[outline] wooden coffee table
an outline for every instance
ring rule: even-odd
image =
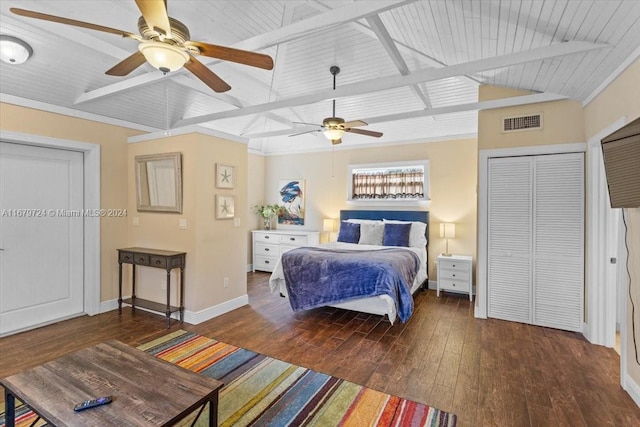
[[[209,426],[217,426],[218,392],[224,383],[190,371],[114,340],[69,354],[50,362],[0,380],[5,390],[6,427],[14,427],[15,398],[20,399],[51,425],[59,426],[168,426],[174,424],[200,408],[198,416],[209,402]],[[74,405],[83,401],[110,394],[114,398],[113,403],[74,413]]]

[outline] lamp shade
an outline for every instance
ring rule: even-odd
[[[0,35],[0,60],[5,63],[16,65],[22,64],[30,57],[33,52],[32,48],[24,41],[15,37],[6,35]]]
[[[455,223],[441,223],[440,226],[440,237],[443,238],[455,238]]]
[[[327,218],[323,219],[323,231],[326,232],[334,232],[335,230],[335,220],[330,218]]]
[[[146,60],[154,67],[164,72],[176,71],[183,67],[185,63],[189,61],[189,54],[181,49],[165,43],[152,41],[142,42],[138,47],[139,51],[143,54]]]

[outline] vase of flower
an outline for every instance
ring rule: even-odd
[[[258,205],[254,206],[255,212],[262,217],[263,223],[263,230],[271,230],[271,220],[273,216],[276,216],[282,207],[276,204],[273,205]]]

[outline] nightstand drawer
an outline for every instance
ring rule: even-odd
[[[276,265],[278,261],[278,256],[272,257],[255,255],[255,263],[254,267],[256,270],[267,271],[272,272]]]
[[[440,258],[438,260],[440,270],[441,269],[448,269],[462,271],[470,271],[471,264],[467,262],[455,260],[447,260]]]
[[[470,272],[466,271],[462,269],[457,270],[451,269],[446,269],[441,267],[439,274],[439,278],[446,279],[453,279],[459,281],[469,281],[470,276]]]
[[[270,244],[260,243],[257,242],[255,246],[256,255],[261,256],[278,256],[280,252],[280,248],[277,244],[275,245]]]
[[[470,292],[470,284],[469,280],[463,281],[451,279],[438,279],[438,283],[440,290],[445,290],[460,292]]]
[[[308,239],[306,235],[281,235],[280,238],[280,243],[285,245],[298,246],[303,246],[307,245]]]

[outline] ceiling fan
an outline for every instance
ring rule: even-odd
[[[335,110],[335,99],[333,99],[333,116],[324,119],[322,125],[300,122],[293,122],[296,123],[322,127],[321,129],[302,132],[290,135],[288,136],[295,136],[315,132],[323,131],[324,135],[330,140],[333,145],[341,144],[343,134],[347,132],[379,138],[384,134],[380,132],[357,129],[357,127],[367,126],[368,124],[361,120],[357,120],[345,122],[343,118],[336,117]],[[333,76],[333,90],[336,90],[336,75],[340,73],[340,68],[334,65],[330,67],[330,72]]]
[[[140,41],[137,51],[107,71],[106,74],[116,76],[125,76],[146,62],[165,73],[178,70],[184,66],[204,83],[216,92],[224,92],[231,88],[228,84],[195,57],[200,55],[252,66],[268,70],[273,68],[273,59],[268,55],[190,40],[190,34],[187,26],[175,19],[168,16],[166,4],[166,0],[135,0],[142,15],[137,22],[140,35],[104,26],[38,12],[16,8],[10,8],[11,12],[17,15],[105,32]]]

